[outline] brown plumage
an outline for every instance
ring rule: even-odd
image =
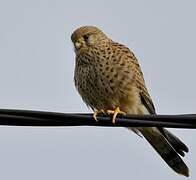
[[[123,45],[113,41],[109,38],[99,29],[93,26],[83,26],[74,31],[71,37],[75,47],[76,59],[75,74],[74,78],[76,87],[85,103],[94,110],[113,110],[119,107],[121,111],[131,114],[156,114],[155,109],[151,98],[146,87],[142,72],[137,59],[131,50]],[[171,133],[165,129],[153,127],[149,128],[137,127],[139,128],[129,128],[137,133],[141,133],[171,168],[178,173],[189,177],[189,172],[188,168],[179,155],[184,156],[184,152],[188,152],[188,148],[184,143]]]

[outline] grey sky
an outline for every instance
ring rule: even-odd
[[[73,84],[74,54],[70,36],[73,30],[82,25],[95,25],[99,27],[114,40],[124,43],[132,49],[140,60],[147,84],[155,104],[158,113],[165,114],[196,113],[196,101],[195,68],[196,26],[195,22],[196,12],[196,1],[171,0],[159,1],[154,0],[116,1],[108,0],[88,1],[35,0],[31,1],[23,0],[0,0],[0,108],[9,108],[42,110],[64,112],[91,112],[86,107],[77,93]],[[0,127],[0,178],[6,180],[16,179],[25,180],[81,179],[90,180],[111,179],[115,180],[122,179],[160,179],[175,180],[184,178],[177,175],[165,164],[144,139],[138,137],[124,128],[98,128],[92,127],[48,128]],[[190,148],[190,152],[185,159],[191,171],[191,179],[196,179],[196,144],[194,138],[196,132],[192,130],[172,130],[184,140]]]

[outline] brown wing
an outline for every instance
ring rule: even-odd
[[[113,51],[117,53],[114,55],[119,57],[120,61],[119,63],[123,64],[123,61],[125,64],[128,60],[128,64],[129,64],[127,69],[132,76],[131,79],[131,84],[140,90],[140,95],[141,101],[147,109],[148,110],[150,114],[155,114],[155,108],[154,106],[151,98],[146,87],[144,78],[138,61],[134,54],[130,49],[123,45],[115,42],[110,42],[112,43]]]
[[[135,74],[135,85],[140,91],[140,95],[141,101],[147,109],[148,110],[150,114],[155,114],[156,112],[155,113],[155,108],[151,98],[146,87],[145,82],[143,75],[143,74],[139,65],[138,61],[134,55],[134,62],[132,63],[133,65],[133,70]]]
[[[149,112],[151,114],[155,114],[155,108],[152,100],[150,96],[146,87],[145,82],[142,71],[141,70],[139,63],[133,52],[128,48],[122,45],[120,45],[120,46],[126,55],[125,55],[128,60],[130,61],[131,65],[131,70],[133,73],[134,74],[133,79],[133,85],[139,89],[140,91],[141,102],[142,102]]]
[[[147,109],[148,110],[150,114],[156,114],[155,108],[153,103],[151,99],[148,97],[142,92],[140,92],[141,101]]]

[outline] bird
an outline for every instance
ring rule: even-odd
[[[81,96],[86,105],[94,111],[93,116],[96,121],[98,113],[106,113],[112,115],[112,122],[115,123],[116,117],[119,114],[125,115],[128,114],[156,114],[155,107],[148,91],[140,65],[134,53],[129,48],[122,44],[114,41],[109,37],[98,27],[86,25],[78,28],[72,33],[71,38],[73,44],[76,57],[75,62],[74,80],[76,88]],[[131,127],[129,129],[139,135],[144,137],[167,164],[176,172],[181,175],[189,177],[189,169],[181,157],[183,157],[189,150],[187,146],[176,136],[165,128],[155,127],[139,127],[135,128]]]

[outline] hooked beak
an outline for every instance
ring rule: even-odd
[[[80,49],[82,44],[78,41],[74,43],[75,48],[76,50]]]
[[[76,50],[80,49],[82,46],[82,38],[81,38],[77,40],[74,44]]]

